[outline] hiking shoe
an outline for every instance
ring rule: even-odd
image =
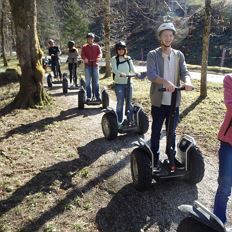
[[[175,158],[174,163],[175,161],[175,167],[178,169],[183,169],[186,167]]]

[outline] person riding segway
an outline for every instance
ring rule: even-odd
[[[115,87],[115,91],[117,99],[116,113],[113,108],[108,108],[102,118],[102,127],[103,133],[106,138],[110,140],[116,138],[118,133],[123,133],[136,132],[140,134],[143,134],[147,132],[149,126],[148,117],[141,107],[137,105],[132,105],[132,87],[131,78],[136,77],[143,78],[147,74],[141,75],[135,71],[135,69],[131,57],[128,56],[125,42],[121,41],[115,44],[116,56],[112,57],[111,61]],[[125,106],[125,110],[123,114],[124,100],[126,102]],[[125,119],[123,118],[125,114]]]
[[[75,42],[73,41],[69,41],[67,45],[68,45],[68,57],[66,62],[68,63],[69,75],[69,82],[68,79],[68,75],[65,73],[63,76],[63,84],[62,82],[63,88],[63,92],[65,95],[68,91],[68,89],[73,89],[78,88],[77,77],[77,72],[78,56],[78,50],[75,46]]]
[[[151,179],[160,180],[177,177],[185,178],[187,180],[192,183],[196,183],[200,182],[204,175],[204,164],[202,155],[199,149],[197,148],[195,140],[191,136],[183,135],[178,144],[178,152],[176,152],[176,136],[175,132],[179,116],[180,94],[180,90],[192,91],[193,87],[190,80],[190,76],[185,63],[185,59],[183,53],[171,47],[176,30],[173,24],[169,22],[160,25],[157,32],[161,43],[161,47],[149,52],[147,56],[147,74],[148,78],[151,82],[150,95],[152,106],[152,110],[151,111],[153,120],[152,124],[151,143],[150,148],[145,141],[141,141],[136,145],[140,146],[132,152],[131,161],[131,168],[133,180],[136,186],[141,189],[151,186]],[[168,156],[168,160],[160,161],[159,157],[160,153],[159,148],[160,137],[162,126],[165,120],[167,134],[166,149],[166,155]],[[180,160],[176,159],[176,154],[178,154]],[[181,82],[184,82],[181,88],[179,87]]]
[[[87,43],[83,45],[81,53],[81,56],[84,62],[85,66],[85,87],[81,85],[81,89],[78,93],[78,108],[83,109],[85,104],[90,105],[98,105],[102,104],[102,107],[105,108],[109,105],[109,96],[105,88],[104,87],[101,93],[101,97],[100,98],[99,87],[99,63],[102,56],[102,52],[100,46],[96,43],[94,42],[95,36],[93,33],[88,33],[86,37],[87,39]]]

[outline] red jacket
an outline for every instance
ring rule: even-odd
[[[81,53],[81,56],[83,60],[87,58],[89,62],[87,63],[85,63],[85,65],[90,66],[98,66],[99,62],[98,58],[99,60],[102,56],[102,52],[101,49],[99,45],[95,43],[91,44],[93,45],[85,44],[83,45]]]
[[[218,135],[218,139],[221,141],[229,143],[231,146],[232,144],[232,75],[226,75],[224,79],[224,102],[226,106],[227,110],[225,115],[224,120],[220,128]]]

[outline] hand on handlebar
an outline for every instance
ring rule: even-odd
[[[176,87],[174,84],[169,81],[166,81],[163,85],[167,92],[174,92]]]
[[[186,91],[192,91],[194,88],[192,84],[190,83],[185,83],[184,86]]]
[[[120,77],[126,77],[128,76],[124,73],[120,73]]]

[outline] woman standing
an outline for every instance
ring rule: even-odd
[[[130,73],[136,73],[131,57],[127,55],[127,50],[125,42],[121,41],[115,45],[116,56],[112,57],[111,62],[112,66],[112,70],[114,74],[115,91],[117,100],[116,112],[118,117],[119,127],[122,126],[123,119],[123,115],[124,99],[126,98],[127,86],[127,79],[126,75]],[[129,112],[129,117],[132,117],[133,112],[132,111],[132,105],[130,105],[129,108],[130,114]],[[131,102],[132,98],[132,91],[130,91],[131,93],[129,97],[130,101],[128,102]]]
[[[226,106],[226,113],[223,122],[219,131],[218,138],[220,140],[219,159],[219,170],[218,183],[218,187],[215,198],[214,210],[214,214],[219,217],[222,222],[225,223],[227,222],[226,211],[228,199],[231,194],[232,180],[232,75],[226,75],[224,79],[224,102]]]

